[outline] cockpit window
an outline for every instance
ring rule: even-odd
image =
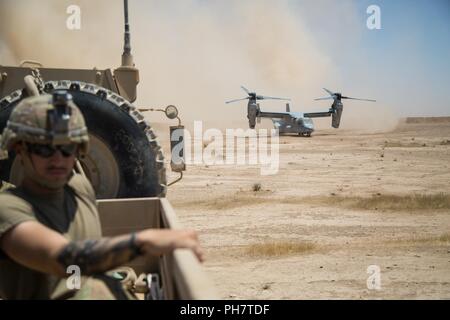
[[[303,120],[304,124],[312,124],[312,122],[313,124],[312,119],[308,118],[304,118]]]

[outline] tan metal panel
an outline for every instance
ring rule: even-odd
[[[38,68],[44,81],[68,80],[85,82],[98,85],[114,92],[119,93],[115,83],[110,69],[100,70],[90,69],[69,69],[47,68]],[[31,75],[32,69],[27,67],[12,67],[0,66],[1,81],[0,82],[0,99],[16,90],[21,89],[25,87],[24,78],[27,75]]]
[[[136,199],[117,199],[99,200],[97,201],[102,229],[104,236],[114,236],[121,233],[115,233],[125,229],[137,231],[149,228],[160,228],[160,202],[158,198],[140,198]]]
[[[177,249],[174,253],[166,262],[170,268],[170,271],[174,278],[174,281],[177,293],[176,299],[193,299],[198,300],[219,299],[219,296],[213,284],[207,276],[202,267],[201,264],[192,252],[192,251],[185,249]],[[169,202],[166,198],[161,198],[161,214],[163,225],[173,229],[180,229],[181,225],[176,216],[175,212]]]
[[[212,283],[208,278],[203,269],[200,263],[191,251],[186,249],[177,249],[173,254],[160,258],[137,259],[128,265],[134,268],[137,274],[144,272],[156,272],[159,270],[166,299],[219,299],[218,295]],[[129,232],[141,230],[147,228],[163,228],[178,229],[182,228],[171,205],[166,198],[140,198],[138,199],[120,199],[98,200],[99,211],[103,234],[105,236],[113,236]]]
[[[117,199],[99,200],[97,201],[103,236],[108,237],[134,232],[149,228],[160,228],[160,206],[158,198],[140,198],[138,199]],[[131,262],[128,266],[133,268],[137,275],[144,272],[159,272],[159,258],[155,257],[140,257]]]

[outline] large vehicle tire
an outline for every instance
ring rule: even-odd
[[[84,115],[90,136],[90,151],[81,161],[84,171],[90,180],[99,199],[112,198],[123,198],[164,196],[166,192],[166,177],[163,154],[150,125],[138,111],[128,101],[116,94],[106,89],[90,84],[72,81],[50,81],[45,83],[45,91],[51,94],[54,90],[61,89],[66,90],[72,94],[74,101]],[[3,131],[12,110],[26,95],[25,90],[18,90],[3,98],[0,102],[0,132]],[[15,161],[15,153],[11,152],[8,159],[0,162],[0,179],[14,183],[20,180],[21,170],[19,161]]]

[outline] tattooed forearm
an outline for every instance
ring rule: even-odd
[[[72,242],[62,249],[58,256],[58,261],[65,269],[70,265],[76,265],[80,267],[82,274],[89,275],[109,270],[128,262],[140,255],[140,248],[136,243],[135,234],[110,238],[105,238],[97,240],[88,240]]]

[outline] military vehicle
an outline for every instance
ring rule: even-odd
[[[248,99],[247,112],[247,117],[249,120],[249,127],[254,130],[256,121],[259,123],[261,118],[271,118],[275,129],[278,129],[280,134],[289,134],[294,133],[299,135],[299,136],[310,137],[314,129],[314,124],[311,118],[326,117],[332,117],[332,121],[331,124],[333,128],[339,128],[343,109],[342,99],[348,99],[375,102],[377,100],[355,98],[344,96],[340,93],[334,93],[326,88],[322,88],[331,96],[314,99],[317,100],[324,100],[333,99],[333,102],[328,111],[303,113],[299,112],[291,112],[289,103],[286,104],[286,112],[273,112],[261,111],[260,105],[256,102],[259,100],[273,99],[280,100],[291,100],[286,98],[269,97],[255,94],[255,92],[251,92],[243,86],[240,87],[249,95],[247,97],[226,101],[226,104]]]
[[[136,107],[132,103],[137,99],[137,86],[139,82],[139,72],[133,61],[130,42],[130,29],[128,19],[128,1],[124,0],[125,32],[122,65],[114,70],[82,69],[60,69],[44,67],[36,61],[24,61],[18,66],[0,66],[0,132],[2,132],[14,107],[27,96],[51,93],[56,90],[65,90],[70,93],[84,115],[89,132],[91,144],[89,153],[77,164],[77,170],[88,177],[96,192],[104,237],[150,228],[180,228],[174,211],[169,202],[165,197],[168,187],[163,153],[154,130],[141,112],[148,111],[164,111],[170,119],[178,118],[178,125],[170,126],[171,133],[177,130],[182,130],[177,108],[171,105],[166,108],[153,109]],[[147,290],[143,290],[147,299],[217,299],[215,291],[192,252],[185,250],[176,250],[173,254],[153,259],[138,259],[131,264],[137,275],[144,272],[144,282]],[[0,162],[0,179],[15,184],[19,183],[21,178],[21,166],[12,151],[7,159]],[[185,168],[182,154],[170,162],[173,171],[180,173],[180,179]],[[171,141],[172,146],[182,142],[182,135],[178,141]]]

